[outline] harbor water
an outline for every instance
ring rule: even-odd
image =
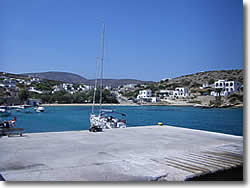
[[[158,121],[166,125],[209,131],[222,133],[243,136],[243,108],[220,108],[204,109],[191,107],[171,106],[108,106],[104,109],[113,109],[126,114],[127,126],[129,127],[151,125],[157,125]],[[24,132],[28,133],[45,132],[71,131],[82,130],[88,130],[90,125],[89,120],[89,116],[91,112],[91,106],[61,106],[59,107],[45,107],[45,112],[39,113],[35,112],[33,108],[22,110],[19,112],[12,110],[11,116],[7,117],[0,117],[0,121],[13,119],[13,117],[17,117],[16,127],[24,128]]]

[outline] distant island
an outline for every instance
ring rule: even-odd
[[[210,71],[200,72],[193,74],[186,75],[175,78],[169,78],[161,80],[157,82],[149,81],[144,81],[132,79],[104,79],[104,89],[103,102],[105,103],[129,105],[133,104],[146,105],[177,105],[203,107],[222,107],[243,106],[243,70],[221,70],[217,71]],[[88,104],[92,102],[94,81],[72,73],[62,72],[48,72],[36,73],[14,74],[4,72],[0,72],[0,105],[10,105],[27,103],[31,100],[35,100],[43,104]]]

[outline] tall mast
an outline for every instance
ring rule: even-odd
[[[104,37],[105,25],[103,24],[102,38],[101,51],[100,68],[101,66],[100,75],[100,105],[99,114],[101,114],[102,104],[102,97],[103,83],[102,84],[103,80],[102,82],[103,78],[103,69],[104,53]]]
[[[96,63],[96,69],[97,67],[96,72],[96,77],[94,91],[93,101],[92,110],[92,115],[94,113],[95,101],[97,86],[97,84],[99,72],[100,67],[99,69],[100,63],[99,64],[99,59],[97,56]]]

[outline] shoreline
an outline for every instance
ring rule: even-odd
[[[94,104],[90,103],[78,104],[74,103],[68,104],[57,104],[53,103],[55,104],[43,104],[40,106],[91,106]],[[137,104],[129,104],[131,103],[125,104],[113,104],[110,103],[106,104],[102,104],[102,106],[141,106]],[[95,104],[95,106],[97,106],[100,104]]]
[[[187,107],[195,107],[195,104],[185,103],[179,104],[181,103],[164,104],[160,103],[162,104],[152,104],[154,103],[148,104],[133,104],[129,103],[119,104],[115,104],[110,103],[106,104],[102,104],[102,106],[178,106],[182,107],[180,106]],[[65,104],[57,104],[53,103],[55,104],[42,104],[41,106],[47,107],[50,106],[92,106],[92,103],[76,104],[77,103]],[[242,108],[245,106],[242,104],[237,105],[228,107],[219,107],[222,108]],[[98,106],[98,104],[94,104],[97,106]],[[210,107],[213,108],[217,108],[215,107]]]

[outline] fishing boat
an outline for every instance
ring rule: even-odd
[[[7,107],[5,106],[1,106],[0,109],[0,117],[2,117],[11,115],[11,112],[9,112]]]
[[[101,48],[101,58],[97,58],[97,67],[95,84],[94,93],[93,99],[92,112],[90,115],[90,126],[89,131],[92,132],[100,132],[104,129],[122,128],[126,128],[126,120],[122,118],[115,117],[115,115],[120,115],[123,117],[127,116],[126,115],[122,113],[107,109],[102,109],[102,102],[103,82],[102,84],[103,76],[103,72],[104,52],[104,37],[105,25],[103,25],[102,37],[101,38],[102,43]],[[99,108],[98,113],[95,113],[95,101],[97,89],[98,86],[100,90]]]

